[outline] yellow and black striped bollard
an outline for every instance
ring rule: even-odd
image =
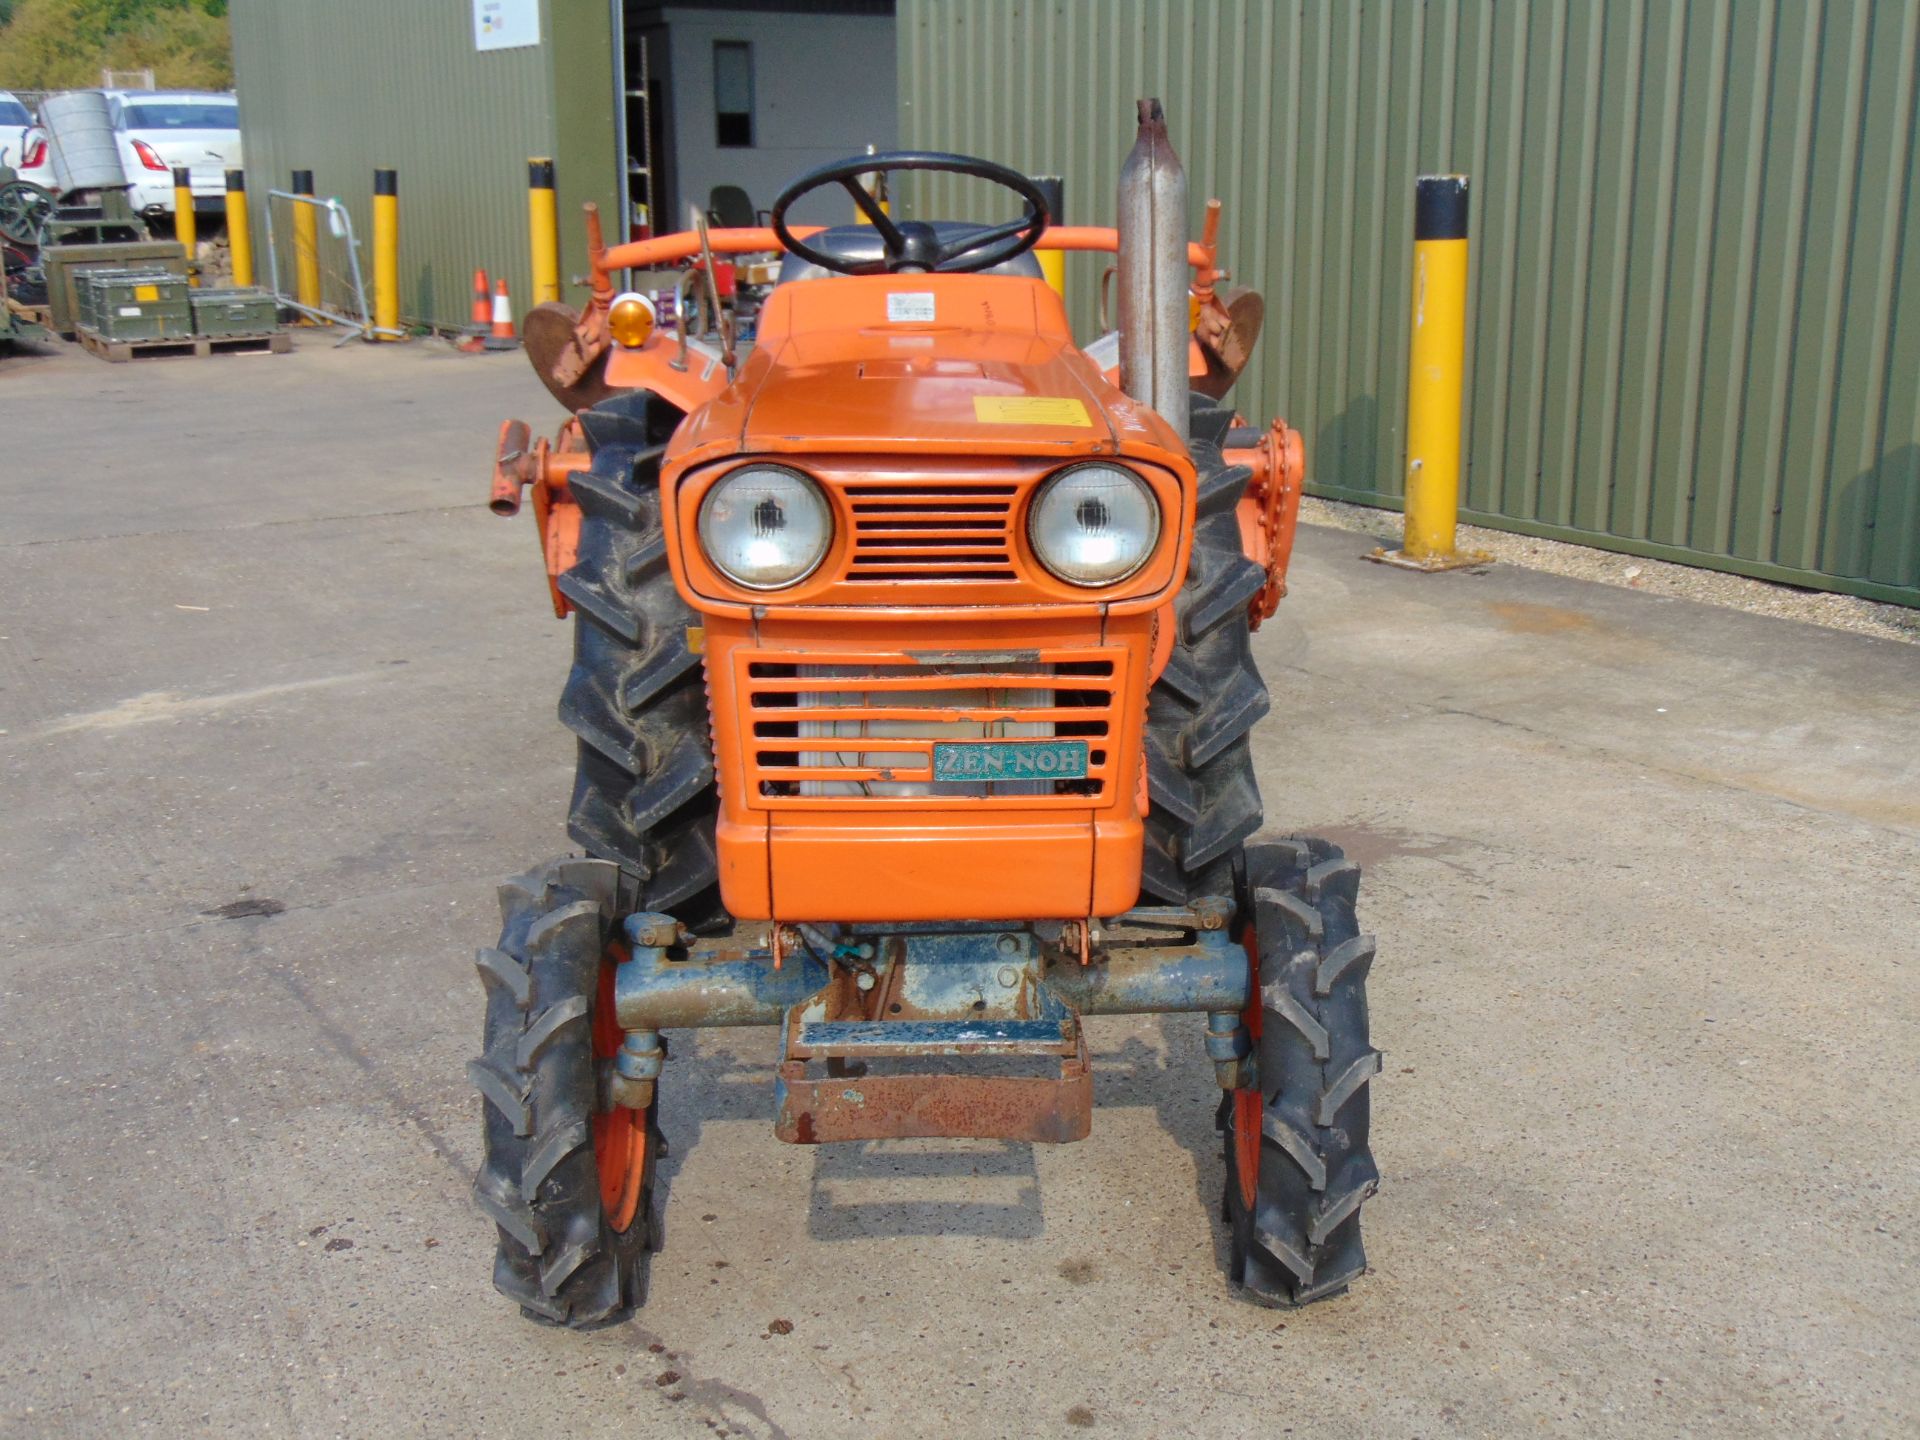
[[[235,286],[248,289],[256,284],[244,170],[232,169],[225,172],[226,195],[225,208],[231,267]]]
[[[1403,546],[1397,551],[1374,550],[1371,559],[1432,573],[1489,564],[1491,555],[1455,549],[1460,493],[1461,440],[1468,270],[1468,176],[1438,175],[1417,178],[1411,310]]]
[[[295,299],[300,306],[310,311],[317,311],[321,304],[321,276],[318,251],[317,206],[296,201],[291,208],[295,258]],[[311,197],[315,195],[313,173],[309,168],[292,171],[292,192],[297,196]],[[304,323],[322,324],[317,315],[307,315]]]
[[[372,216],[374,288],[373,305],[374,339],[378,341],[396,341],[404,338],[400,325],[399,278],[398,250],[399,226],[397,171],[389,167],[375,170]]]
[[[559,261],[559,240],[554,161],[549,158],[530,158],[529,163],[529,226],[532,288],[531,305],[560,299]]]
[[[175,238],[185,249],[188,271],[188,284],[193,287],[199,287],[200,277],[197,250],[197,232],[191,185],[190,169],[186,166],[173,166],[172,170],[175,210]]]

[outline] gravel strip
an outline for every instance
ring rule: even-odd
[[[1463,525],[1457,531],[1460,548],[1488,551],[1500,562],[1556,574],[1901,641],[1920,645],[1920,610],[1830,592],[1814,591],[1722,572],[1625,555],[1576,544]],[[1400,543],[1403,520],[1398,513],[1309,496],[1302,499],[1300,518],[1305,522],[1371,535],[1392,547]]]

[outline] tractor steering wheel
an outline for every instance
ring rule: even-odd
[[[940,152],[899,151],[863,155],[825,165],[791,182],[775,200],[770,216],[771,227],[785,250],[826,270],[849,275],[912,272],[971,273],[991,269],[1031,250],[1050,221],[1045,198],[1033,180],[1017,171],[991,161]],[[892,219],[859,180],[860,175],[878,171],[923,171],[956,174],[988,180],[1019,195],[1026,204],[1019,219],[1001,224],[972,228],[943,240],[929,222]],[[785,221],[788,209],[803,196],[832,183],[843,187],[881,236],[885,257],[855,262],[817,250],[795,237]]]

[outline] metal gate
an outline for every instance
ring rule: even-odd
[[[378,329],[373,323],[360,266],[359,247],[349,212],[339,200],[274,189],[267,191],[267,244],[269,284],[278,302],[316,323],[341,327],[340,343],[382,335],[404,337],[404,331]]]

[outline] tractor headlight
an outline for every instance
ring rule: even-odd
[[[816,482],[797,471],[765,465],[748,465],[722,478],[705,495],[698,514],[698,534],[707,558],[728,580],[751,590],[773,590],[797,583],[815,570],[827,554],[833,531],[832,507]]]
[[[1160,524],[1158,502],[1146,483],[1130,470],[1107,464],[1083,464],[1061,471],[1043,483],[1030,508],[1027,533],[1034,553],[1052,574],[1072,584],[1092,587],[1116,583],[1137,571],[1154,551]]]

